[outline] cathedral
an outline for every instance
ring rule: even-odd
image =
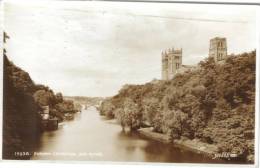
[[[182,73],[186,71],[195,69],[197,67],[195,66],[187,65],[183,65],[182,62],[182,49],[176,49],[172,48],[162,52],[162,80],[169,80],[173,78],[176,73]],[[227,58],[227,47],[226,38],[214,37],[216,38],[211,39],[210,42],[209,53],[209,57],[214,57],[215,62],[221,63],[222,62]]]

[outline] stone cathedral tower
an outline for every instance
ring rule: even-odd
[[[182,67],[182,49],[176,50],[173,47],[172,49],[168,49],[167,51],[162,52],[162,80],[169,80],[173,78],[173,76],[178,72],[176,71]]]
[[[227,45],[226,38],[214,37],[216,38],[214,38],[210,40],[209,57],[214,57],[215,61],[217,62],[225,60],[227,57]]]

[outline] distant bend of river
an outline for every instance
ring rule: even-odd
[[[86,110],[84,110],[80,113],[75,114],[75,119],[71,121],[67,121],[60,125],[58,130],[43,133],[41,137],[37,148],[34,153],[33,160],[67,160],[102,161],[150,162],[161,162],[184,163],[225,163],[225,161],[214,160],[203,155],[175,147],[172,145],[166,144],[145,138],[135,132],[129,133],[123,133],[121,126],[116,123],[115,120],[108,120],[98,114],[100,113],[93,107],[91,107]]]

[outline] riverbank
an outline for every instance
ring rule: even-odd
[[[141,128],[137,130],[139,133],[147,138],[164,143],[169,144],[173,143],[172,144],[177,147],[191,151],[196,153],[205,155],[213,159],[222,160],[222,159],[229,160],[237,161],[237,163],[245,163],[238,155],[234,153],[226,152],[219,153],[218,148],[215,144],[211,144],[205,143],[199,140],[200,139],[195,139],[191,140],[186,138],[182,138],[178,140],[174,140],[172,141],[170,136],[166,134],[158,133],[153,131],[152,127],[148,127],[150,128]],[[249,155],[246,159],[246,163],[251,165],[254,161],[254,157],[253,155]]]
[[[212,144],[208,144],[200,141],[201,140],[195,139],[191,140],[182,138],[179,140],[174,140],[173,143],[174,145],[188,150],[193,151],[200,154],[204,154],[212,158],[214,158],[218,152],[216,146]],[[142,135],[148,138],[165,143],[172,143],[171,139],[169,135],[153,132],[152,128],[151,127],[149,128],[144,128],[138,129],[138,132]]]
[[[159,141],[163,143],[169,143],[171,142],[170,138],[171,137],[165,134],[157,133],[152,131],[152,127],[147,127],[149,128],[141,128],[137,130],[140,134],[148,138],[150,138],[154,140]]]

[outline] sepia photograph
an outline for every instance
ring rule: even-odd
[[[259,31],[257,13],[259,6],[249,5],[164,2],[74,1],[33,1],[27,2],[11,0],[3,2],[3,79],[2,160],[85,161],[127,163],[168,163],[233,164],[254,165],[257,161],[256,120],[258,109],[256,102],[257,92],[257,72],[256,57],[259,45],[258,36]]]

